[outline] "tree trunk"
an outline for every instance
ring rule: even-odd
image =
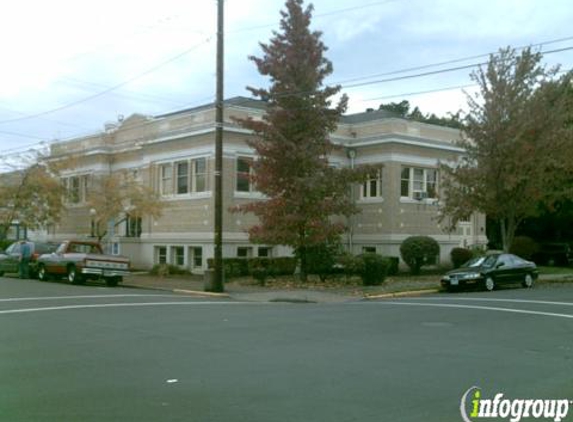
[[[305,246],[299,248],[300,268],[300,272],[299,277],[301,282],[306,282],[307,280],[308,269],[307,268],[308,263],[307,262],[307,251]]]
[[[500,219],[500,227],[502,238],[503,252],[508,253],[512,245],[515,235],[516,230],[519,223],[515,218],[508,217],[507,219]]]

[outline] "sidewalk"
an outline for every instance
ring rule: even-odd
[[[164,277],[152,276],[142,273],[125,277],[122,286],[127,287],[167,291],[201,297],[222,299],[226,300],[230,299],[240,301],[265,302],[314,303],[337,303],[361,300],[367,297],[391,297],[409,295],[419,295],[439,292],[439,286],[438,282],[426,283],[419,288],[411,288],[407,291],[385,291],[384,286],[365,288],[353,286],[347,286],[338,288],[304,287],[273,288],[242,284],[236,281],[231,281],[225,284],[225,293],[213,293],[204,291],[204,284],[202,276],[181,277],[173,276]]]
[[[147,273],[136,273],[124,279],[123,286],[127,287],[166,291],[198,297],[228,300],[259,302],[321,303],[337,303],[362,300],[368,298],[386,298],[412,296],[418,296],[440,292],[439,276],[418,277],[424,280],[413,282],[402,279],[395,279],[389,278],[383,285],[370,287],[354,286],[344,286],[329,288],[313,285],[303,287],[295,286],[286,286],[286,288],[266,287],[255,285],[247,285],[233,280],[225,284],[225,293],[213,293],[204,291],[204,282],[202,276],[171,276],[165,277],[148,275]],[[549,275],[540,275],[538,283],[545,284],[568,282],[573,283],[573,271],[571,274]]]

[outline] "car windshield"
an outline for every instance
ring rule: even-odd
[[[482,256],[480,257],[476,257],[471,259],[464,264],[463,267],[477,267],[481,266],[485,258],[486,257]]]
[[[57,244],[49,243],[36,243],[35,246],[35,252],[39,254],[43,254],[50,253],[55,251],[58,245]]]
[[[467,267],[471,268],[476,267],[490,267],[494,265],[497,258],[495,255],[491,255],[487,256],[482,256],[473,258],[464,264],[463,267]]]

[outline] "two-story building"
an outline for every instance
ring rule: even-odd
[[[135,267],[148,268],[157,263],[168,263],[200,272],[206,267],[206,259],[214,255],[214,201],[215,109],[213,104],[156,116],[134,115],[124,120],[105,125],[105,130],[94,135],[51,144],[51,156],[57,159],[74,155],[74,166],[63,173],[63,182],[68,190],[68,216],[49,230],[49,237],[58,239],[91,235],[93,218],[86,200],[92,181],[103,175],[126,170],[137,180],[155,189],[166,204],[162,218],[130,219],[126,209],[126,217],[111,224],[106,240],[112,251],[130,256]],[[455,232],[448,232],[438,220],[440,181],[439,162],[457,160],[464,151],[455,145],[461,134],[455,129],[416,122],[396,117],[386,111],[371,111],[343,116],[331,139],[336,147],[330,159],[333,165],[352,167],[368,164],[382,164],[381,170],[364,184],[353,188],[353,196],[362,211],[348,220],[349,229],[344,242],[351,252],[375,251],[384,255],[399,256],[399,246],[404,239],[412,235],[428,235],[436,239],[441,245],[441,261],[448,262],[451,248],[486,243],[484,215],[475,214],[467,221],[459,223]],[[245,143],[253,134],[236,124],[232,117],[261,119],[265,111],[265,102],[241,97],[225,100],[223,171],[224,199],[223,234],[224,244],[223,255],[227,257],[283,255],[291,253],[285,246],[251,244],[245,230],[256,221],[254,216],[229,212],[229,208],[240,203],[264,199],[247,177],[256,153]]]

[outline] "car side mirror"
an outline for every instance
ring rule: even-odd
[[[496,268],[500,268],[506,265],[504,264],[506,263],[501,262],[497,264],[496,267]]]

